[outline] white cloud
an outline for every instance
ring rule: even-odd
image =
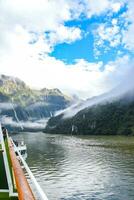
[[[108,80],[107,84],[109,84],[113,86],[114,88],[117,84],[118,86],[122,80],[126,77],[128,72],[132,69],[133,69],[133,63],[131,63],[131,59],[126,55],[127,56],[119,57],[116,61],[112,61],[107,64],[106,63],[105,69],[105,73],[108,74]]]
[[[118,25],[118,21],[117,19],[113,19],[111,22],[111,24],[109,25],[106,23],[102,24],[101,23],[95,31],[94,33],[95,41],[95,49],[97,50],[98,47],[103,47],[101,46],[106,47],[105,48],[106,52],[110,47],[116,47],[120,44],[121,44],[122,35],[121,32],[120,26]],[[109,44],[109,48],[106,44],[106,46],[105,46],[105,42],[108,42]]]
[[[123,35],[124,34],[123,42],[125,43],[125,47],[131,51],[134,51],[134,24],[130,26],[128,30],[129,31],[124,31]]]
[[[111,5],[111,6],[114,12],[118,12],[120,9],[122,5],[122,3],[120,2],[116,2]]]
[[[100,0],[97,1],[87,0],[87,14],[89,18],[93,15],[98,15],[103,12],[107,10],[109,7],[110,1],[108,0],[102,0],[104,1]]]
[[[68,94],[76,94],[82,98],[86,98],[100,94],[107,91],[118,84],[124,75],[127,70],[129,65],[128,66],[129,59],[128,57],[124,57],[120,59],[115,62],[111,62],[104,67],[102,62],[94,63],[90,63],[82,59],[76,61],[76,63],[72,65],[68,65],[63,62],[52,57],[46,56],[43,61],[38,59],[37,57],[30,57],[22,55],[16,53],[10,57],[5,58],[3,61],[1,59],[1,73],[18,77],[22,79],[29,85],[36,88],[40,88],[45,87],[52,88],[56,87],[60,89]],[[102,68],[103,67],[106,69],[102,70]]]
[[[127,29],[123,31],[123,42],[125,45],[125,47],[131,51],[134,51],[134,39],[133,37],[134,33],[133,35],[134,31],[134,2],[133,0],[129,0],[131,1],[128,1],[128,10],[124,15],[125,21],[126,19]]]
[[[34,33],[38,35],[36,39],[37,39],[38,43],[42,43],[41,48],[43,47],[43,51],[49,53],[54,45],[59,42],[71,42],[81,38],[81,30],[75,26],[71,28],[64,26],[64,22],[68,20],[75,19],[73,18],[79,17],[79,10],[81,10],[81,5],[80,7],[79,1],[74,3],[72,0],[58,0],[58,4],[56,0],[51,1],[45,0],[22,0],[18,1],[16,0],[12,1],[8,0],[2,0],[0,3],[0,11],[1,15],[0,22],[0,38],[1,46],[0,48],[1,54],[4,50],[8,50],[12,51],[12,47],[17,45],[18,41],[24,43],[25,43],[24,37],[27,37],[27,42],[31,41]],[[53,36],[51,36],[52,41],[48,40],[45,34],[46,30],[48,32],[52,32]],[[40,53],[40,49],[39,50]]]
[[[89,18],[93,15],[99,15],[103,13],[105,13],[109,11],[116,12],[118,12],[123,4],[124,3],[120,1],[108,0],[102,0],[104,1],[100,0],[95,1],[91,0],[86,0],[86,9],[87,15]]]
[[[113,11],[118,12],[123,4],[126,3],[127,3],[127,10],[117,18],[111,19],[111,21],[108,20],[108,21],[99,25],[97,29],[94,33],[95,39],[95,47],[96,55],[100,53],[98,49],[98,47],[104,47],[106,51],[110,49],[108,48],[115,47],[116,47],[121,44],[124,45],[125,48],[131,51],[133,51],[134,49],[134,42],[133,38],[134,28],[134,1],[132,0],[129,1],[125,0],[121,2],[112,3],[111,6],[113,9]],[[107,42],[109,43],[109,47],[107,44],[105,47],[104,43]]]
[[[1,123],[5,125],[11,125],[9,126],[14,127],[21,128],[23,130],[24,128],[35,129],[35,130],[38,129],[44,129],[47,123],[48,119],[44,118],[43,120],[43,118],[40,120],[32,122],[33,121],[21,121],[17,122],[12,119],[12,117],[2,116],[1,119]]]
[[[102,66],[102,63],[89,63],[83,60],[78,60],[76,64],[72,65],[68,65],[61,61],[51,57],[47,56],[45,58],[43,61],[36,59],[36,57],[32,58],[27,57],[23,57],[18,54],[16,54],[1,61],[1,73],[19,77],[20,78],[24,80],[25,82],[33,87],[39,88],[44,87],[42,86],[51,88],[56,87],[68,93],[76,93],[82,97],[86,97],[101,91],[101,84],[99,87],[95,88],[96,83],[94,83],[99,81],[96,80],[100,78],[100,72],[98,68]],[[86,95],[87,91],[89,93]]]
[[[66,27],[64,24],[66,21],[79,18],[81,14],[91,17],[93,15],[98,15],[105,11],[112,10],[115,6],[117,11],[121,5],[121,3],[108,0],[100,0],[96,1],[88,0],[80,1],[82,0],[57,0],[41,0],[21,0],[17,1],[17,0],[12,1],[8,0],[1,0],[0,5],[0,11],[1,15],[0,22],[0,39],[1,45],[0,50],[2,53],[4,49],[8,49],[12,50],[10,42],[14,37],[14,46],[18,41],[16,40],[20,40],[24,41],[22,37],[28,36],[28,41],[30,41],[34,33],[38,35],[36,38],[38,49],[41,44],[41,50],[47,53],[53,50],[53,46],[58,43],[65,42],[69,43],[81,38],[81,32],[80,28],[76,27]],[[49,41],[45,33],[46,31],[51,33],[49,35]],[[19,35],[18,31],[18,26],[21,30]]]
[[[120,9],[122,3],[108,0],[100,0],[96,1],[86,0],[82,1],[78,0],[28,0],[16,0],[12,1],[8,0],[0,0],[0,14],[1,12],[0,25],[0,73],[19,77],[32,86],[37,88],[46,87],[52,88],[53,87],[57,87],[68,93],[75,93],[82,97],[88,97],[100,94],[106,91],[115,85],[119,81],[115,81],[110,80],[108,83],[108,78],[114,74],[112,64],[106,67],[104,71],[101,70],[103,64],[102,62],[96,63],[90,63],[82,59],[76,61],[75,65],[68,65],[61,61],[47,55],[53,50],[53,49],[56,44],[65,42],[70,43],[82,38],[82,30],[78,27],[69,27],[65,26],[65,22],[72,19],[78,19],[81,14],[90,17],[94,15],[98,15],[109,10],[116,12]],[[112,27],[101,26],[98,33],[102,40],[100,40],[100,45],[103,40],[108,40],[112,46],[116,46],[120,41],[119,28],[117,24],[117,20],[112,20]],[[39,55],[39,53],[44,55],[41,57]],[[41,61],[39,57],[43,59]]]
[[[71,9],[72,9],[67,1],[63,0],[56,1],[40,0],[22,0],[18,1],[16,0],[12,1],[8,0],[2,0],[0,4],[1,4],[1,10],[4,17],[0,20],[3,22],[8,22],[8,28],[12,29],[15,25],[20,24],[27,29],[30,30],[40,31],[45,30],[52,30],[56,29],[57,25],[57,24],[62,23],[67,20],[71,19]]]
[[[118,99],[122,96],[129,92],[132,92],[134,89],[134,81],[133,77],[134,67],[132,60],[131,62],[128,56],[124,56],[123,58],[119,58],[116,62],[110,62],[106,65],[103,73],[101,73],[101,78],[103,78],[104,84],[107,85],[107,89],[109,86],[109,90],[107,92],[93,98],[90,98],[83,102],[78,103],[69,107],[68,108],[61,111],[56,112],[55,115],[63,114],[63,117],[66,118],[71,117],[75,115],[81,110],[86,109],[84,108],[90,107],[94,105],[101,104],[108,102],[113,102],[113,101]],[[111,85],[113,87],[111,91],[110,89]],[[99,82],[102,83],[102,80]]]
[[[67,43],[71,43],[77,40],[82,38],[82,34],[80,28],[70,27],[66,27],[62,25],[61,24],[58,28],[57,26],[57,30],[49,33],[48,38],[50,39],[48,39],[50,47],[53,47],[55,44],[60,43],[66,42]]]

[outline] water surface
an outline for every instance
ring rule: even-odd
[[[28,155],[27,162],[38,181],[50,200],[134,200],[134,137],[114,136],[86,136],[80,137],[58,135],[54,135],[46,134],[40,132],[36,133],[22,133],[13,136],[16,139],[24,140],[27,145],[28,151]]]

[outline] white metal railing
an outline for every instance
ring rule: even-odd
[[[26,162],[23,158],[13,141],[11,137],[11,140],[14,146],[16,152],[17,152],[20,159],[23,165],[29,176],[37,191],[41,199],[42,200],[48,200],[47,196],[46,195],[37,181],[30,169]]]
[[[3,152],[3,156],[5,168],[8,185],[9,191],[9,196],[18,196],[18,194],[13,192],[13,188],[11,175],[9,167],[9,163],[8,162],[6,150],[4,140],[2,131],[1,124],[0,125],[0,140]]]

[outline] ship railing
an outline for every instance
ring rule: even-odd
[[[3,192],[9,192],[9,196],[12,197],[16,197],[19,195],[13,191],[13,187],[11,175],[8,162],[6,149],[3,136],[2,132],[1,123],[0,125],[0,142],[2,147],[3,153],[3,158],[5,167],[6,175],[7,179],[8,187],[9,190],[3,190]]]
[[[41,200],[48,200],[47,196],[46,195],[37,181],[35,177],[29,167],[25,160],[24,160],[22,156],[17,148],[17,147],[13,141],[11,137],[10,139],[14,147],[15,152],[17,152],[22,165],[23,165],[23,169],[24,167],[26,171],[33,184],[34,185],[37,192]]]

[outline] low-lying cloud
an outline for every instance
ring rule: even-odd
[[[73,105],[66,109],[62,111],[55,113],[55,116],[62,114],[63,116],[63,118],[68,118],[72,117],[78,113],[80,111],[86,108],[88,108],[98,104],[102,104],[110,102],[117,100],[118,100],[125,95],[126,97],[130,95],[131,94],[134,98],[134,81],[133,77],[134,71],[134,67],[133,65],[129,63],[130,65],[128,69],[130,70],[126,71],[126,72],[125,76],[123,76],[119,84],[114,88],[108,92],[98,96],[94,97],[91,98],[77,104]]]
[[[8,110],[12,109],[12,103],[7,102],[4,102],[0,103],[0,111],[3,110]],[[15,103],[14,106],[15,107],[16,107]]]
[[[42,119],[35,121],[18,121],[20,122],[14,121],[12,117],[2,116],[1,119],[1,123],[5,125],[10,125],[11,127],[20,128],[23,130],[24,129],[26,128],[29,129],[33,129],[37,130],[40,129],[44,129],[48,120],[49,119],[43,118]],[[23,127],[23,129],[21,128]]]
[[[72,65],[66,63],[59,59],[55,58],[49,55],[54,49],[57,44],[71,43],[84,37],[84,35],[89,33],[83,33],[84,30],[77,26],[67,26],[65,22],[73,20],[79,20],[81,16],[85,16],[88,19],[94,16],[98,16],[108,12],[109,15],[118,12],[125,2],[129,4],[127,13],[124,17],[124,21],[129,22],[130,26],[121,34],[124,36],[121,41],[123,40],[126,47],[134,46],[133,43],[133,5],[132,7],[133,1],[128,1],[102,0],[95,1],[91,0],[76,1],[72,0],[60,0],[57,4],[56,0],[51,1],[45,0],[21,0],[19,1],[1,0],[0,4],[1,22],[0,27],[2,31],[0,33],[0,56],[1,54],[0,63],[0,73],[15,76],[20,78],[33,87],[39,88],[46,87],[51,88],[56,87],[67,93],[75,94],[83,98],[87,98],[92,96],[101,94],[107,91],[119,83],[120,76],[112,81],[112,75],[111,68],[104,66],[103,62],[97,62],[91,63],[83,59],[74,60]],[[99,34],[98,41],[105,39],[106,43],[111,38],[117,38],[116,31],[111,31],[114,29],[108,29],[111,37],[105,37],[105,32],[107,36],[107,26],[106,26],[103,34]],[[106,69],[102,72],[100,68]],[[103,45],[99,45],[101,49]],[[125,59],[121,55],[121,59]],[[111,80],[108,79],[111,75]],[[114,21],[114,28],[115,26],[115,19]],[[115,40],[111,41],[115,43]],[[96,44],[97,48],[98,44]],[[90,23],[89,28],[90,30]]]

